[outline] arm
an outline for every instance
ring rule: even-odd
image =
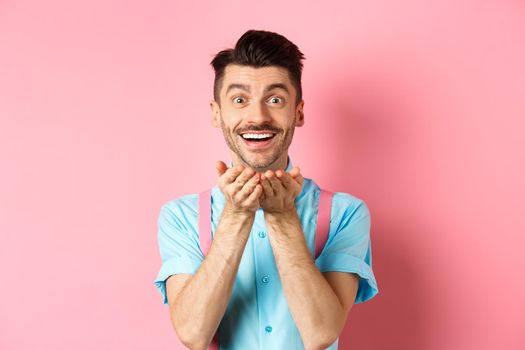
[[[335,272],[329,272],[322,274],[315,265],[306,244],[297,213],[295,209],[286,213],[265,213],[265,218],[269,232],[269,236],[284,291],[292,316],[295,321],[306,349],[324,349],[335,341],[344,327],[348,313],[353,305],[358,287],[359,277],[354,274]]]
[[[168,280],[166,286],[172,324],[182,342],[187,346],[193,349],[205,349],[211,341],[225,312],[246,242],[254,220],[254,215],[236,215],[230,212],[224,212],[216,231],[215,237],[208,253],[194,276],[185,274],[171,276]]]
[[[258,183],[258,178],[251,169],[233,168],[226,171],[226,166],[221,161],[219,186],[225,195],[226,203],[211,246],[207,255],[195,275],[182,274],[172,276],[167,280],[166,287],[171,319],[174,328],[183,343],[192,349],[205,349],[213,338],[227,306],[239,265],[255,216],[255,210],[259,208],[258,198],[263,191]]]
[[[345,324],[348,313],[354,302],[358,288],[359,279],[357,275],[337,272],[330,272],[323,274],[317,269],[308,249],[294,202],[296,197],[301,191],[303,180],[298,168],[294,168],[289,174],[279,170],[274,173],[270,171],[261,176],[261,182],[264,192],[262,203],[269,236],[284,292],[291,313],[297,326],[306,349],[323,349],[330,345],[336,340]]]

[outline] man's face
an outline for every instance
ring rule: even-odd
[[[235,163],[250,167],[257,171],[284,169],[288,155],[288,149],[292,141],[295,126],[302,126],[304,122],[303,110],[304,100],[296,105],[296,90],[293,86],[286,68],[273,66],[256,68],[247,66],[235,65],[228,65],[225,69],[220,94],[220,101],[212,101],[210,105],[212,109],[212,122],[213,126],[222,128],[226,142],[233,153]]]

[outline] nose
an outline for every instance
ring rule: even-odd
[[[262,124],[270,122],[272,119],[270,112],[264,102],[259,103],[252,103],[247,111],[247,119],[248,123],[255,124]]]

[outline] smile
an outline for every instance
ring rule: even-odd
[[[273,142],[273,140],[276,134],[272,132],[248,132],[240,135],[242,139],[244,144],[250,149],[263,149],[269,147]]]

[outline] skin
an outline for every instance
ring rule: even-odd
[[[293,318],[299,330],[305,349],[324,349],[334,342],[341,332],[354,302],[358,287],[359,278],[356,274],[336,272],[321,273],[316,267],[308,249],[294,202],[302,187],[304,179],[297,166],[288,173],[284,171],[287,165],[288,153],[295,127],[304,125],[303,102],[295,103],[296,92],[285,69],[280,67],[255,68],[246,66],[228,65],[225,70],[219,101],[211,101],[212,125],[217,128],[221,128],[232,157],[233,165],[230,169],[220,160],[216,165],[218,185],[225,197],[225,205],[210,250],[195,275],[183,274],[173,275],[166,281],[166,285],[172,323],[182,342],[191,349],[206,349],[214,336],[228,303],[243,252],[255,218],[255,212],[262,207],[272,248],[286,299]],[[251,150],[242,141],[240,133],[253,130],[270,130],[277,133],[271,147],[260,150]],[[283,88],[267,89],[273,84],[282,84]],[[232,84],[243,85],[244,88],[229,88]]]

